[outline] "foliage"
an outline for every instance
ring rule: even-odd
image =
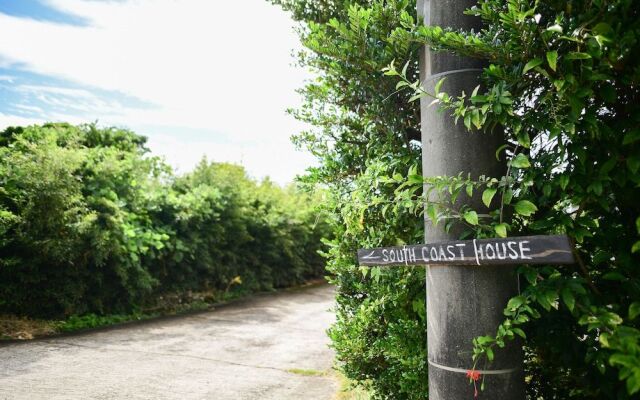
[[[639,49],[640,30],[637,7],[630,1],[573,2],[570,8],[563,2],[501,1],[485,0],[467,12],[483,19],[486,28],[479,33],[446,31],[438,27],[415,27],[415,39],[436,49],[486,59],[489,63],[482,76],[486,90],[456,97],[438,92],[431,94],[442,107],[450,109],[470,129],[491,129],[497,125],[503,126],[510,173],[485,185],[484,194],[491,198],[498,190],[503,197],[491,220],[473,223],[477,236],[514,232],[534,234],[567,233],[576,243],[577,266],[533,268],[524,266],[520,269],[528,284],[521,294],[510,301],[505,310],[506,321],[498,328],[497,336],[476,338],[475,358],[492,356],[491,348],[519,335],[526,338],[531,351],[530,365],[537,370],[555,371],[549,385],[536,384],[530,387],[529,396],[536,398],[625,398],[640,391],[640,326],[636,316],[640,298],[640,276],[637,271],[640,208],[637,201],[640,183],[638,141],[640,67],[634,55]],[[401,81],[418,92],[422,91],[405,76]],[[511,209],[514,216],[509,222],[503,221],[503,212]],[[403,75],[391,67],[387,73]]]
[[[424,340],[390,343],[391,330],[398,322],[419,324],[400,337],[407,339],[425,326],[423,317],[401,311],[424,295],[407,282],[409,271],[356,270],[353,254],[360,247],[420,240],[419,229],[410,222],[416,210],[432,218],[444,213],[468,227],[467,234],[477,237],[529,234],[567,233],[576,243],[577,266],[521,267],[522,292],[505,306],[505,320],[494,335],[475,339],[475,361],[493,358],[491,349],[518,335],[525,338],[529,398],[628,398],[640,394],[640,279],[638,266],[640,247],[640,151],[639,45],[640,31],[638,7],[630,0],[569,1],[483,0],[467,12],[485,21],[481,32],[462,32],[416,23],[412,5],[391,1],[343,2],[293,0],[284,4],[305,22],[300,34],[309,51],[300,61],[318,70],[319,78],[303,90],[307,103],[295,114],[317,128],[297,138],[323,161],[308,179],[333,187],[334,207],[339,234],[330,251],[330,267],[339,286],[338,320],[331,334],[348,377],[374,386],[379,398],[426,398],[424,368],[393,356],[400,353],[424,358]],[[427,95],[475,134],[500,126],[505,132],[505,145],[497,156],[508,158],[509,170],[505,177],[483,177],[475,182],[466,176],[421,178],[415,166],[419,161],[418,149],[402,138],[417,121],[407,110],[417,110],[415,103],[401,104],[405,95],[393,91],[407,88],[412,101]],[[460,96],[439,91],[425,94],[415,74],[415,44],[486,60],[481,87]],[[489,218],[479,218],[478,212],[443,201],[464,192],[480,192],[484,203],[493,208]],[[423,182],[430,190],[447,195],[421,208]],[[384,73],[401,78],[392,86],[378,75],[382,61],[388,62]],[[392,60],[410,60],[400,71]]]
[[[422,241],[422,221],[416,215],[392,213],[396,190],[402,183],[388,180],[393,176],[416,175],[420,157],[419,136],[419,110],[404,93],[395,93],[395,81],[384,77],[382,69],[393,60],[417,56],[418,44],[396,45],[394,37],[395,30],[411,21],[404,12],[414,9],[415,3],[407,1],[372,1],[350,2],[318,0],[277,1],[301,21],[300,34],[307,51],[300,55],[299,62],[317,72],[317,78],[301,90],[305,102],[300,109],[290,112],[313,127],[294,137],[294,141],[317,156],[321,163],[304,179],[307,184],[321,184],[330,195],[325,207],[333,214],[335,239],[329,242],[328,259],[332,282],[337,285],[337,320],[330,333],[343,373],[350,379],[376,391],[378,398],[425,399],[427,380],[424,269],[396,269],[384,271],[378,268],[357,268],[355,257],[357,248]],[[416,76],[417,62],[408,66],[407,73]]]
[[[371,400],[372,394],[348,379],[338,370],[333,371],[335,376],[340,383],[340,387],[339,391],[336,395],[333,400]]]
[[[325,219],[314,210],[321,194],[304,194],[293,186],[282,188],[267,180],[258,183],[248,178],[242,167],[203,160],[191,174],[176,177],[160,158],[146,156],[145,138],[126,130],[89,125],[77,127],[65,124],[47,124],[22,128],[7,128],[0,136],[0,311],[22,315],[52,318],[88,314],[76,321],[81,324],[101,323],[104,314],[128,314],[152,307],[167,298],[180,293],[207,292],[220,299],[230,290],[249,292],[288,286],[322,275],[324,263],[319,254],[322,239],[328,232]]]
[[[126,322],[133,320],[139,320],[140,316],[135,315],[131,316],[127,315],[117,315],[101,316],[94,314],[86,314],[82,316],[73,315],[57,325],[57,329],[61,332],[70,332],[79,330],[96,328],[104,326]]]

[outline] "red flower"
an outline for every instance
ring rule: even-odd
[[[474,399],[477,399],[479,394],[477,388],[476,383],[480,378],[481,374],[479,371],[475,370],[467,370],[466,375],[473,383],[474,387]]]
[[[468,378],[474,381],[478,381],[481,375],[481,374],[479,371],[475,370],[467,370],[466,375]]]

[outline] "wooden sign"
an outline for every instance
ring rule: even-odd
[[[390,247],[358,250],[358,261],[361,266],[397,266],[420,265],[478,265],[547,264],[571,264],[575,263],[571,243],[566,235],[550,235],[548,236],[533,236],[455,241],[418,245],[410,245],[399,247]]]

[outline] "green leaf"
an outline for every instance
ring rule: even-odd
[[[604,47],[605,43],[612,41],[608,38],[602,35],[595,35],[594,38],[600,47]]]
[[[477,94],[480,88],[480,85],[477,85],[472,92],[471,96],[470,97],[471,99],[475,97],[476,95],[477,97]]]
[[[569,52],[566,57],[566,59],[573,60],[580,60],[589,59],[592,57],[589,54],[581,52]]]
[[[507,237],[507,224],[503,223],[501,223],[499,224],[494,226],[494,229],[498,236],[503,238]]]
[[[409,174],[407,178],[407,183],[414,185],[422,185],[424,181],[422,175],[414,174]]]
[[[553,50],[546,53],[546,57],[549,67],[554,71],[556,71],[558,55],[557,51]]]
[[[605,332],[604,332],[599,336],[598,340],[602,345],[602,347],[607,348],[611,347],[610,346],[609,341],[609,334],[608,334]]]
[[[635,319],[639,314],[640,316],[640,302],[633,302],[629,307],[629,319],[631,320]]]
[[[540,58],[536,58],[526,63],[523,69],[523,72],[521,73],[525,74],[530,70],[542,64],[543,62]]]
[[[506,308],[509,310],[514,310],[516,309],[525,303],[525,298],[522,296],[518,296],[514,297],[509,300]]]
[[[464,122],[465,127],[469,130],[471,130],[471,113],[465,113],[463,122]]]
[[[640,140],[640,129],[636,128],[626,133],[623,139],[623,145],[625,145],[633,143],[639,140]]]
[[[612,271],[605,273],[602,277],[602,279],[606,280],[617,281],[622,281],[627,280],[625,276],[619,272],[613,271]]]
[[[486,189],[485,189],[482,195],[482,200],[486,207],[489,208],[492,200],[498,189],[494,188],[488,188]]]
[[[640,391],[640,373],[635,373],[627,378],[626,384],[627,392],[631,395],[635,394],[636,392]],[[636,369],[637,371],[637,366]]]
[[[611,30],[612,30],[610,25],[604,22],[599,22],[592,30],[595,36],[596,35],[605,35],[611,32]]]
[[[565,190],[569,182],[569,176],[567,175],[562,175],[557,179],[559,179],[559,183],[562,190]]]
[[[640,169],[640,157],[638,156],[631,156],[626,159],[626,164],[629,170],[634,174]]]
[[[546,29],[546,31],[561,33],[563,32],[563,28],[559,25],[558,24],[554,24]]]
[[[518,145],[519,144],[525,148],[530,148],[530,143],[531,145],[529,134],[525,131],[521,131],[517,133],[516,137],[518,141]]]
[[[403,67],[401,72],[401,76],[406,76],[406,74],[408,67],[410,63],[410,61],[407,61]]]
[[[617,353],[612,355],[609,359],[609,363],[614,366],[617,365],[621,366],[630,367],[635,365],[635,360],[633,356],[625,354]]]
[[[602,182],[598,181],[594,181],[587,187],[587,191],[590,192],[592,192],[599,196],[601,195],[603,191]]]
[[[566,288],[561,291],[562,298],[567,307],[570,311],[573,311],[575,306],[575,298],[571,290],[567,288]]]
[[[536,212],[537,208],[533,202],[526,200],[519,200],[514,206],[515,211],[519,214],[523,216],[529,216]]]
[[[438,94],[440,92],[440,88],[441,88],[443,84],[446,79],[447,78],[442,78],[436,83],[435,88],[435,94]]]
[[[615,167],[618,161],[617,157],[612,157],[602,165],[602,167],[600,170],[600,175],[603,176],[608,177],[609,172]]]
[[[547,296],[546,293],[542,292],[543,293],[537,293],[536,295],[536,299],[539,305],[540,304],[546,311],[550,311],[552,307],[552,304],[550,300]]]
[[[631,249],[631,252],[634,253],[639,252],[640,250],[640,241],[638,241],[634,243]]]
[[[473,185],[471,184],[467,184],[466,187],[466,194],[470,197],[474,196],[473,195]]]
[[[475,339],[479,345],[484,345],[489,344],[495,341],[495,340],[493,337],[489,336],[480,336]]]
[[[496,159],[496,160],[500,161],[500,153],[504,150],[508,148],[509,148],[509,146],[508,144],[504,144],[499,147],[498,148],[495,153]]]
[[[467,222],[472,225],[478,225],[478,216],[476,212],[472,210],[470,211],[465,212],[463,216],[466,221]]]
[[[382,276],[382,271],[380,267],[372,267],[371,270],[371,278],[373,278],[377,285],[379,282],[381,274]]]
[[[438,219],[437,210],[434,204],[430,202],[427,206],[427,215],[431,220],[434,226],[437,225]]]
[[[516,334],[524,339],[526,339],[526,335],[524,331],[522,329],[515,327],[511,330]]]
[[[511,165],[514,167],[523,169],[525,168],[529,168],[531,165],[529,160],[527,156],[521,153],[518,154],[518,155],[511,160]]]
[[[418,93],[409,98],[408,102],[413,102],[423,97],[423,93]]]
[[[482,125],[482,123],[480,117],[480,113],[478,109],[475,109],[471,110],[471,120],[476,129],[480,129]]]
[[[493,361],[494,357],[494,353],[491,347],[487,347],[486,350],[487,357],[488,361]]]
[[[512,189],[508,189],[504,192],[503,199],[504,204],[510,204],[513,197],[513,191]]]

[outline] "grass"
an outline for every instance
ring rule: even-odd
[[[330,376],[337,380],[340,386],[339,391],[335,396],[333,400],[372,400],[372,393],[361,387],[355,385],[355,383],[347,378],[338,370],[334,368],[333,370],[323,371],[311,369],[304,369],[292,368],[285,371],[298,375],[314,377],[319,376]]]
[[[346,377],[339,371],[335,369],[335,374],[340,383],[340,389],[334,398],[334,400],[371,400],[373,395],[371,392],[359,386],[356,386],[354,382],[350,380]]]
[[[132,321],[151,318],[155,315],[139,314],[128,314],[122,315],[120,314],[101,316],[93,314],[85,314],[87,315],[78,316],[74,315],[65,320],[58,323],[57,327],[59,332],[69,332],[106,326]]]
[[[205,310],[219,303],[247,297],[260,293],[236,287],[242,281],[236,276],[230,283],[226,290],[215,292],[211,290],[202,292],[192,291],[185,293],[166,293],[158,297],[150,304],[138,311],[128,314],[121,314],[99,315],[94,314],[72,315],[63,320],[50,320],[34,319],[12,315],[0,315],[0,341],[7,340],[26,340],[66,332],[71,332],[114,325],[127,322],[144,320],[164,316],[176,315],[192,311]],[[298,290],[325,280],[318,279],[301,285],[289,288],[285,290]],[[316,376],[312,370],[294,370],[288,371],[303,375]],[[236,290],[228,290],[233,286]]]
[[[34,319],[12,315],[0,315],[0,340],[26,340],[60,333],[77,331],[108,326],[127,322],[144,320],[164,316],[175,315],[191,311],[205,310],[215,304],[215,299],[211,296],[205,298],[200,292],[190,298],[177,295],[166,295],[157,299],[154,306],[140,311],[127,314],[120,314],[98,315],[94,314],[72,315],[63,320],[52,320]]]
[[[54,321],[40,320],[14,316],[10,315],[0,315],[0,340],[27,340],[39,336],[44,336],[53,334],[57,332],[57,323]]]
[[[294,368],[292,369],[288,369],[287,372],[299,375],[306,376],[325,376],[327,373],[327,371],[322,371],[310,369],[300,369]]]

